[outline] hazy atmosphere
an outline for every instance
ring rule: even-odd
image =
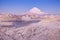
[[[41,10],[50,14],[60,14],[60,0],[0,0],[0,13],[7,13],[18,14],[25,13],[23,12],[27,11],[32,8],[35,7],[39,8]]]
[[[60,40],[60,14],[59,16],[60,12],[60,0],[0,0],[0,40]]]

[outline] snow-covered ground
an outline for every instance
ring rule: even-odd
[[[48,15],[48,13],[42,11],[38,8],[34,7],[33,8],[26,12],[26,14],[22,15],[16,15],[8,14],[4,14],[0,15],[0,40],[60,40],[60,15]]]
[[[8,27],[8,26],[5,26],[5,27],[0,27],[0,40],[60,40],[60,18],[59,17],[56,18],[56,17],[52,17],[52,16],[51,17],[48,17],[49,16],[45,17],[46,18],[40,19],[39,21],[37,21],[36,20],[34,21],[34,20],[33,21],[23,21],[23,22],[21,22],[20,23],[18,22],[17,23],[16,22],[12,24],[15,24],[13,26],[15,25],[16,27]],[[5,25],[9,25],[9,24],[6,24],[6,23],[9,23],[7,22],[5,23]],[[21,26],[21,25],[24,25],[24,26]],[[2,25],[4,24],[3,22]],[[18,25],[20,25],[18,26]],[[1,23],[0,24],[1,24]],[[10,23],[11,24],[11,23]],[[21,26],[21,27],[20,27]]]

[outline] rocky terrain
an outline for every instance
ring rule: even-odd
[[[37,15],[37,14],[24,14],[24,15],[10,15],[10,14],[5,15],[5,14],[0,15],[0,40],[60,40],[60,15]],[[32,10],[33,10],[33,13],[36,13],[37,12],[38,14],[40,11],[39,10],[36,10],[37,8],[33,8]],[[30,10],[30,12],[29,13],[32,11]],[[36,10],[36,12],[34,10]]]

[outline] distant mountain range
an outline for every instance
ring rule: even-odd
[[[29,10],[22,15],[18,15],[8,14],[0,14],[0,21],[11,21],[9,20],[13,21],[26,20],[38,19],[42,18],[46,18],[50,17],[48,18],[56,17],[60,17],[59,15],[48,15],[48,13],[44,12],[42,12],[39,8],[35,7],[33,7],[33,8]]]
[[[0,40],[60,40],[60,15],[48,15],[48,13],[42,12],[39,8],[33,7],[33,8],[29,10],[26,12],[24,12],[26,13],[22,15],[18,15],[6,14],[0,14]]]

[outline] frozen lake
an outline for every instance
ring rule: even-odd
[[[20,27],[30,25],[30,24],[40,22],[40,20],[35,20],[31,21],[6,21],[0,22],[0,26],[3,27]]]

